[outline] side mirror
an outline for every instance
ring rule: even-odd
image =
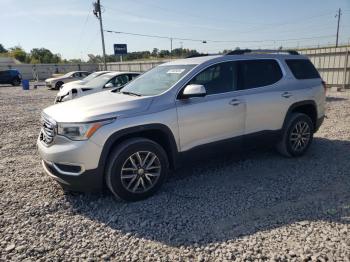
[[[203,85],[191,84],[189,85],[187,85],[184,90],[182,95],[182,99],[183,98],[187,99],[185,98],[198,97],[202,97],[206,96],[206,90],[204,86]]]
[[[115,86],[111,83],[108,83],[103,87],[108,88],[112,88]]]

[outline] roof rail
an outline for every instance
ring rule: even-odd
[[[299,53],[297,51],[293,50],[271,50],[259,49],[255,50],[247,49],[239,49],[232,51],[225,54],[226,55],[242,55],[248,53],[264,54],[271,53],[287,53],[291,55],[299,55]]]
[[[209,56],[209,54],[194,54],[190,55],[184,58],[192,58],[196,57]]]

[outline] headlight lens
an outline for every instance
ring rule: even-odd
[[[105,125],[112,123],[115,119],[115,118],[110,119],[87,123],[58,123],[57,129],[57,133],[70,139],[75,140],[86,140],[90,138],[99,128]]]

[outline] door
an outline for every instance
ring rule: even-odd
[[[246,103],[246,117],[245,134],[251,134],[263,131],[271,131],[280,129],[282,127],[286,112],[293,101],[292,92],[288,92],[287,79],[282,80],[283,74],[279,63],[273,59],[257,59],[253,60],[238,61],[238,85],[239,91]]]
[[[0,71],[0,83],[6,84],[10,84],[12,81],[10,73],[10,71]]]
[[[184,99],[181,98],[181,90],[176,102],[177,108],[179,132],[181,151],[185,151],[195,147],[201,145],[239,136],[244,133],[245,113],[245,103],[235,92],[237,86],[236,67],[236,62],[226,62],[213,65],[205,69],[193,78],[188,84],[199,84],[205,87],[207,94],[203,97],[196,97]]]

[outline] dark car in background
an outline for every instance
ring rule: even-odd
[[[0,84],[10,84],[14,86],[18,86],[22,83],[21,82],[22,77],[19,71],[15,69],[12,69],[8,70],[1,70],[0,73]]]

